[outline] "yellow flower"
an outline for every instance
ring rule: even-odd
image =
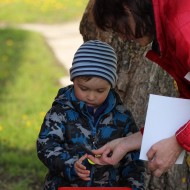
[[[12,46],[14,45],[14,41],[9,39],[9,40],[6,41],[6,45],[11,47]]]
[[[26,121],[26,127],[30,127],[31,125],[31,121],[27,120],[29,121]]]
[[[0,125],[0,133],[3,129],[3,126]]]
[[[39,113],[40,117],[40,118],[44,118],[46,113],[45,112],[41,112]]]
[[[26,115],[22,115],[22,120],[27,120],[28,116]]]

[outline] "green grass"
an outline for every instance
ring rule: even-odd
[[[58,65],[57,61],[49,48],[45,42],[43,37],[36,33],[8,28],[6,29],[0,29],[0,118],[0,190],[41,190],[46,171],[47,170],[39,160],[36,153],[36,140],[45,114],[51,106],[51,104],[60,86],[58,79],[66,74],[62,66]],[[56,24],[78,19],[80,20],[89,0],[0,0],[0,24],[3,23],[10,25],[14,24],[31,23]]]
[[[44,115],[48,111],[60,85],[57,80],[64,75],[65,71],[58,63],[49,48],[44,41],[43,37],[36,33],[13,29],[1,29],[0,32],[0,88],[0,168],[0,189],[5,190],[40,190],[43,179],[44,180],[46,169],[38,159],[36,153],[36,141]]]
[[[20,23],[44,23],[51,24],[60,23],[73,20],[79,19],[81,18],[84,11],[88,2],[88,0],[0,0],[0,22],[3,22],[11,24]]]

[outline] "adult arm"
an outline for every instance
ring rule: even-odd
[[[114,165],[118,163],[125,155],[128,152],[135,150],[139,150],[141,146],[142,139],[142,135],[141,132],[136,132],[136,133],[129,135],[129,136],[116,139],[109,142],[99,149],[97,150],[93,150],[93,152],[97,155],[101,155],[101,157],[100,158],[96,158],[90,155],[87,157],[95,163],[101,165],[107,165],[109,164]],[[111,157],[110,155],[111,152]]]
[[[154,175],[158,177],[160,176],[165,172],[174,164],[181,153],[183,149],[190,151],[190,122],[186,124],[177,131],[175,135],[171,137],[160,141],[154,144],[147,153],[147,156],[149,160],[148,165],[148,166],[150,170],[153,174]],[[106,165],[109,164],[114,165],[118,163],[124,156],[127,152],[129,152],[133,150],[138,150],[141,146],[142,138],[142,134],[143,130],[140,131],[142,132],[138,132],[126,137],[116,139],[108,143],[99,149],[98,150],[94,150],[93,152],[98,155],[102,155],[101,158],[95,158],[92,156],[88,155],[88,156],[94,163],[102,165]],[[112,156],[110,158],[109,156],[110,152],[112,152]]]
[[[166,8],[163,7],[169,6],[168,2],[164,1],[160,1],[159,4],[155,1],[153,0],[153,6],[155,15],[155,19],[157,35],[157,39],[160,46],[161,56],[159,56],[153,51],[149,51],[146,56],[146,57],[159,65],[171,75],[176,81],[178,85],[178,89],[181,97],[186,98],[190,98],[190,81],[184,78],[190,71],[190,55],[189,51],[190,45],[190,14],[189,9],[190,1],[182,0],[183,3],[176,0],[172,3],[172,7],[167,14],[162,14]],[[176,160],[183,149],[190,151],[190,121],[177,131],[175,135],[167,139],[160,141],[152,146],[147,155],[150,161],[149,166],[150,170],[157,176],[159,176],[175,163]]]
[[[176,139],[177,141],[185,150],[190,152],[190,121],[189,121],[177,131],[175,135],[176,135]]]

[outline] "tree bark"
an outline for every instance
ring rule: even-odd
[[[151,44],[144,47],[142,47],[138,44],[134,42],[122,42],[112,30],[105,32],[96,27],[91,12],[94,0],[90,0],[83,15],[83,17],[80,23],[80,32],[82,35],[84,41],[95,39],[99,39],[108,43],[115,49],[118,57],[118,79],[116,89],[120,95],[123,101],[125,106],[131,111],[139,128],[140,128],[144,125],[146,113],[149,94],[154,94],[168,96],[173,97],[177,97],[178,95],[174,80],[164,71],[156,64],[146,59],[143,55],[151,48]],[[174,165],[168,172],[164,174],[159,178],[154,177],[146,171],[145,178],[145,190],[190,190],[189,181],[189,174],[190,158],[187,152],[183,165]]]

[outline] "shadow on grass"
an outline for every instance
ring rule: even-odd
[[[20,115],[24,114],[20,111],[21,113],[17,115],[17,120],[13,117],[13,110],[6,112],[8,113],[4,115],[5,109],[1,107],[0,112],[0,130],[2,124],[5,132],[8,126],[10,132],[4,133],[5,137],[1,136],[0,141],[0,190],[41,190],[42,188],[42,182],[43,182],[46,169],[42,164],[37,157],[35,147],[30,149],[26,149],[26,147],[18,148],[20,147],[13,147],[14,143],[10,143],[8,142],[10,138],[19,137],[19,135],[24,135],[21,127],[19,122],[16,121],[21,120]],[[20,69],[23,63],[26,64],[26,53],[30,42],[30,32],[25,31],[16,29],[7,28],[5,29],[0,29],[0,87],[0,105],[5,105],[4,100],[5,101],[11,104],[15,104],[15,100],[10,92],[14,91],[15,85],[15,81],[17,80],[21,73]],[[32,54],[30,57],[30,61],[28,61],[28,64],[34,64],[34,60],[31,56],[37,56]],[[12,136],[13,131],[10,129],[17,129],[18,135],[17,133]],[[16,101],[20,100],[22,104],[22,98],[20,94]],[[6,120],[12,120],[11,124],[8,125]],[[31,134],[30,134],[25,138],[30,138]],[[34,108],[32,112],[37,112]],[[19,138],[14,140],[14,142],[19,140]],[[7,101],[6,99],[9,94],[9,98]],[[7,139],[5,143],[3,139]],[[19,126],[21,130],[18,130]],[[27,106],[26,103],[23,105]],[[10,116],[9,118],[6,116]]]
[[[5,190],[13,190],[17,189],[22,190],[22,189],[33,190],[41,190],[42,188],[42,184],[44,180],[46,169],[37,157],[36,152],[37,151],[33,149],[29,150],[23,150],[16,148],[12,148],[8,147],[5,145],[1,145],[0,149],[3,154],[1,155],[0,170],[0,189]]]
[[[0,45],[1,43],[0,50],[0,87],[1,85],[0,92],[0,96],[1,98],[3,94],[6,94],[8,89],[12,82],[16,79],[17,73],[18,70],[21,62],[24,50],[26,47],[28,37],[28,33],[22,31],[22,30],[7,28],[5,29],[0,29]],[[0,101],[2,101],[2,100],[0,97]]]

